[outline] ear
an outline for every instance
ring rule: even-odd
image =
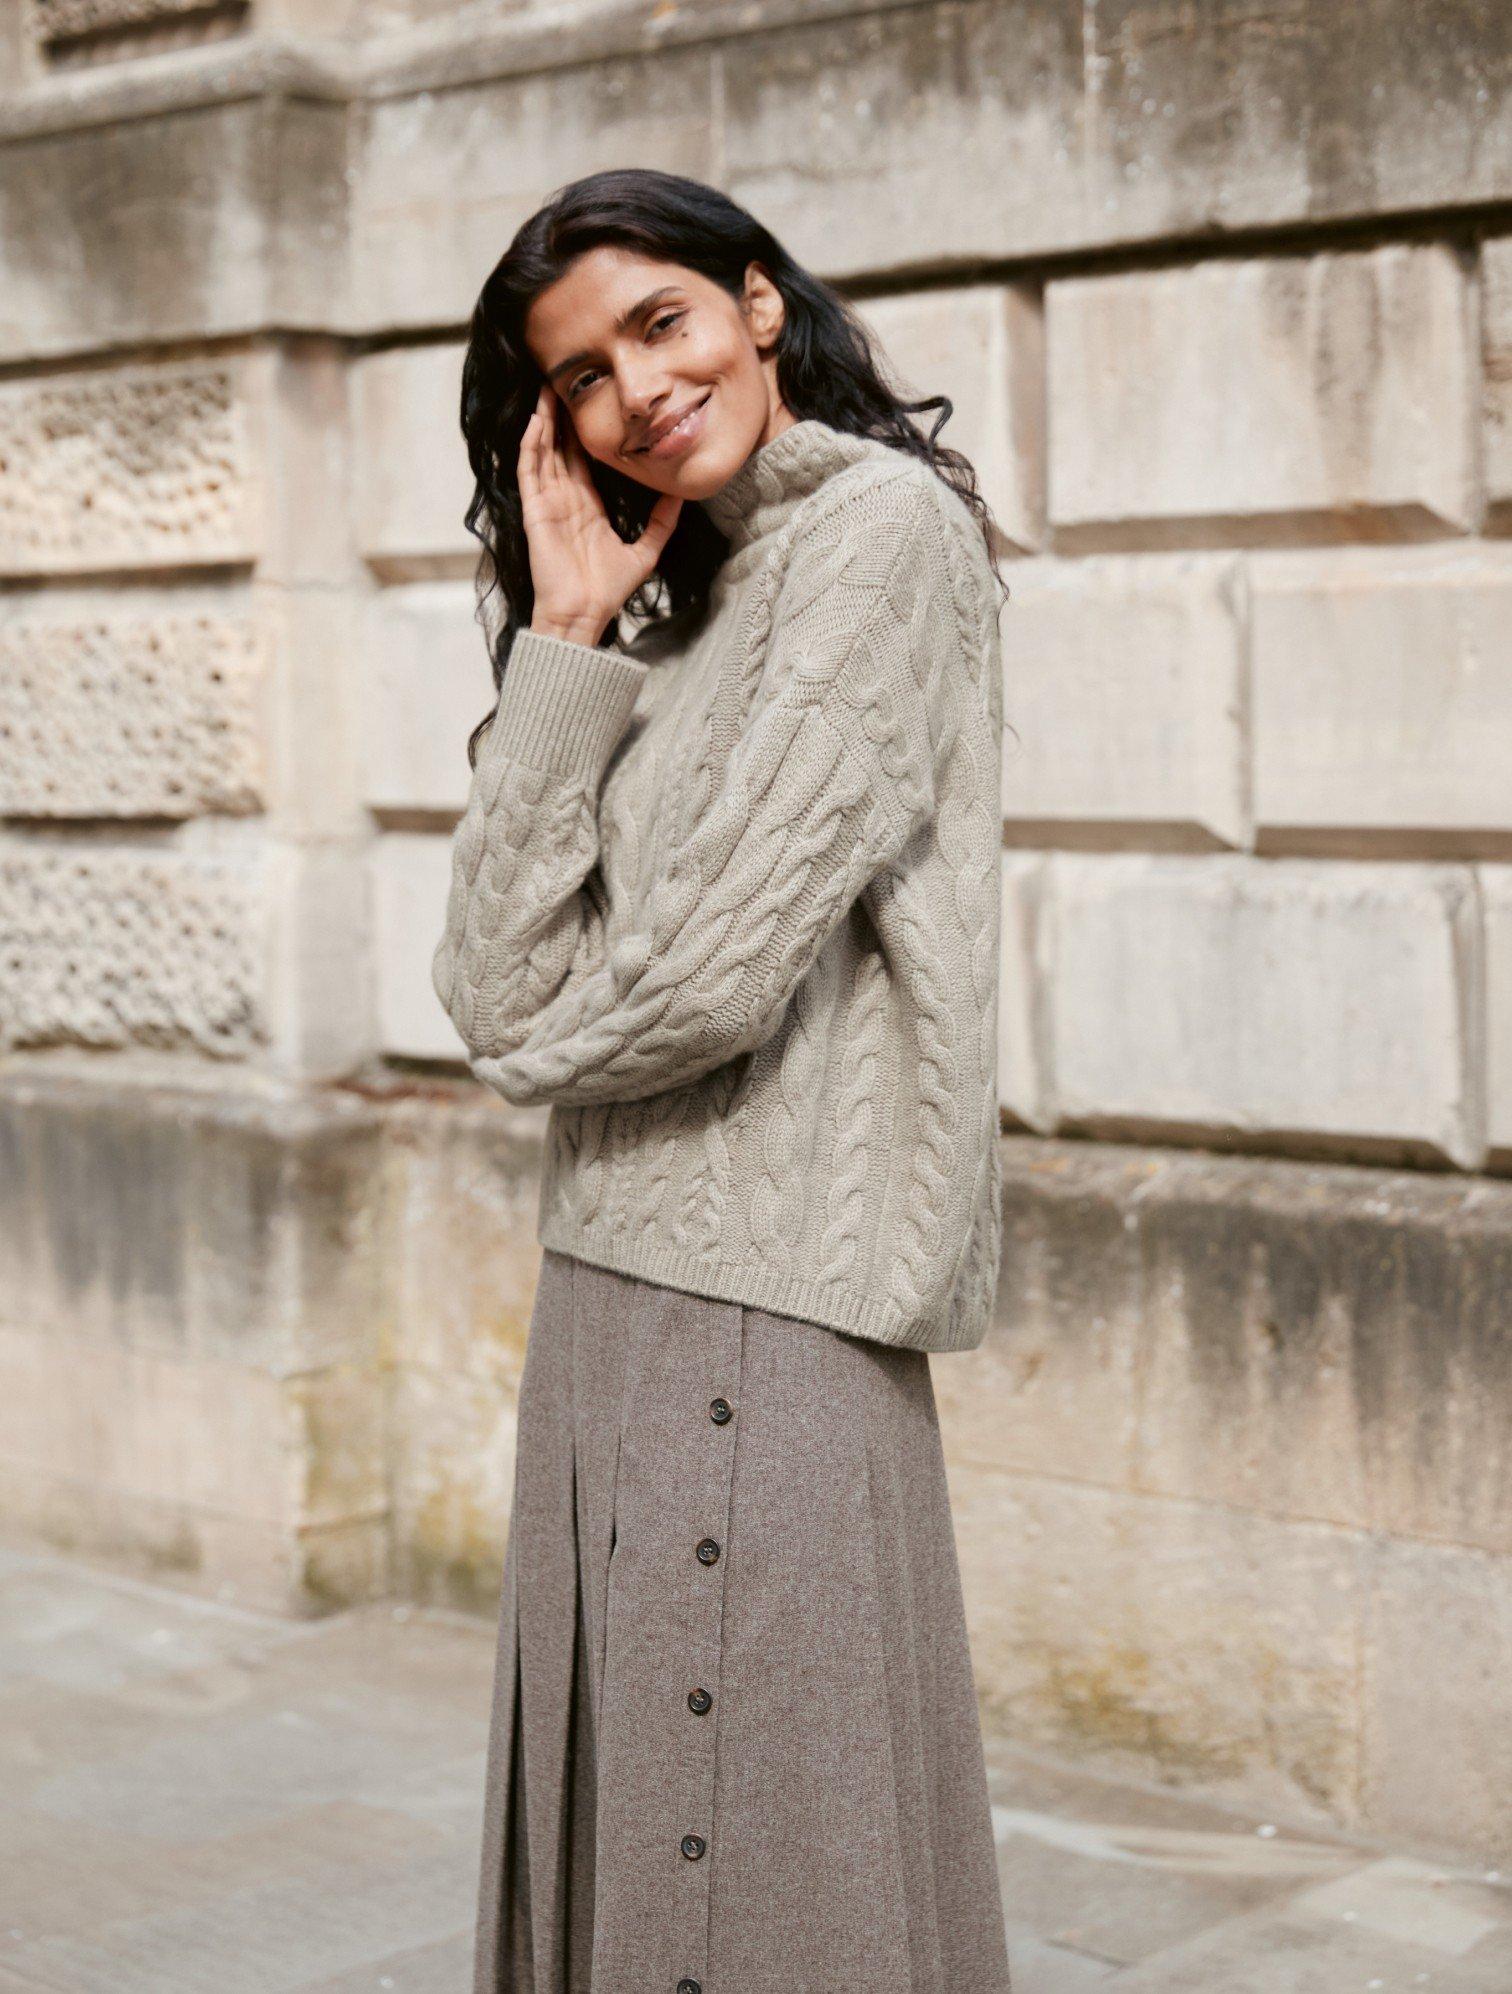
[[[745,310],[753,340],[760,347],[765,348],[774,344],[785,323],[785,309],[782,295],[763,266],[754,260],[747,267],[745,274]]]

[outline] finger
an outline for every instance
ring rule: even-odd
[[[597,499],[598,495],[591,473],[589,456],[575,428],[569,421],[564,423],[565,460],[567,473],[573,482],[587,495]]]
[[[538,494],[540,481],[539,460],[539,442],[540,426],[538,414],[532,414],[526,423],[521,439],[517,459],[517,479],[523,500],[533,499]]]

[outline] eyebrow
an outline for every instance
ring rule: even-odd
[[[650,293],[621,313],[614,322],[614,333],[621,334],[628,330],[634,321],[667,298],[676,294],[679,286],[667,285]],[[571,368],[592,357],[589,351],[580,351],[566,357],[547,372],[545,378],[553,383]]]

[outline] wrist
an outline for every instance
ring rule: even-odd
[[[605,616],[554,616],[548,613],[538,613],[533,616],[529,627],[533,632],[596,648],[609,619]]]

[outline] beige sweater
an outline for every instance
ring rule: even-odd
[[[454,841],[450,900],[431,974],[478,1078],[514,1103],[551,1103],[537,1229],[541,1245],[671,1286],[785,1313],[886,1344],[941,1351],[976,1347],[992,1310],[1001,1239],[997,1083],[1002,741],[998,598],[976,519],[925,463],[806,418],[763,445],[703,505],[729,542],[704,618],[678,635],[646,629],[624,649],[598,649],[524,630],[516,636]]]

